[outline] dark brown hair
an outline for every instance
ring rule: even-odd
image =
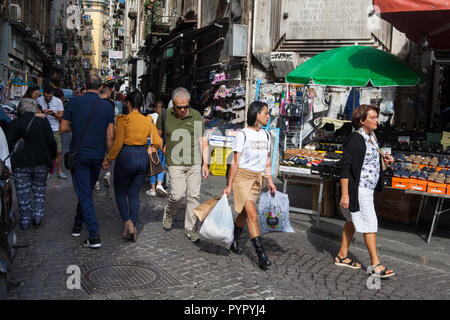
[[[369,111],[371,110],[375,111],[378,115],[380,110],[378,106],[374,105],[360,105],[354,109],[352,116],[352,120],[351,120],[353,127],[357,130],[362,126],[360,121],[364,122],[366,119]]]
[[[32,93],[36,91],[40,91],[40,88],[37,86],[32,86],[28,88],[25,94],[22,98],[32,98]]]

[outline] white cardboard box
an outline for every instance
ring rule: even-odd
[[[302,168],[294,167],[290,167],[290,173],[296,173],[307,174],[311,174],[311,169],[309,168]]]

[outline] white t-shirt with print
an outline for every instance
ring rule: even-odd
[[[53,97],[47,105],[47,103],[44,96],[42,96],[36,99],[37,103],[41,106],[42,110],[44,110],[48,108],[57,113],[64,110],[64,107],[62,102],[61,99],[57,98],[58,97]],[[55,117],[51,115],[47,115],[47,118],[51,126],[53,132],[54,131],[59,131],[59,120]]]
[[[233,143],[233,151],[242,153],[240,160],[239,167],[248,170],[256,172],[264,172],[266,166],[268,153],[270,152],[270,136],[263,128],[258,131],[249,128],[241,129],[236,136]]]

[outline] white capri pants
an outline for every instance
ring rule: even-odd
[[[358,199],[359,203],[360,211],[356,212],[351,212],[347,209],[344,209],[343,212],[346,219],[353,222],[356,232],[365,233],[376,233],[378,228],[378,223],[374,205],[374,190],[360,187],[358,189]]]

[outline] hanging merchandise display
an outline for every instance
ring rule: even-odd
[[[215,70],[210,72],[199,78],[199,88],[202,88],[199,94],[199,102],[203,109],[203,116],[206,132],[211,150],[210,168],[212,175],[225,176],[227,171],[227,166],[230,162],[230,157],[233,140],[238,130],[245,126],[245,110],[246,104],[245,100],[246,92],[237,73],[231,71],[219,70]]]
[[[28,88],[28,83],[24,81],[21,77],[17,77],[19,78],[13,78],[9,80],[9,84],[8,84],[11,89],[10,90],[11,99],[16,100],[20,99],[26,92]]]

